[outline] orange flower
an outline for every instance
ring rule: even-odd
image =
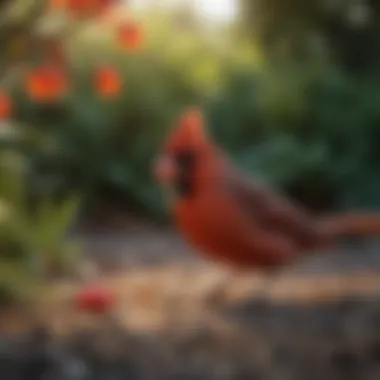
[[[66,0],[67,4],[66,7],[69,12],[74,16],[79,17],[86,17],[95,16],[100,14],[119,1],[117,0]]]
[[[67,0],[49,0],[48,4],[49,8],[49,9],[54,10],[64,9],[67,3]]]
[[[111,67],[103,66],[97,70],[95,77],[95,87],[97,92],[104,97],[113,97],[119,94],[122,88],[122,78],[118,71]]]
[[[11,116],[13,107],[12,102],[12,101],[9,96],[5,93],[1,91],[0,92],[0,120],[3,120],[8,118]]]
[[[117,0],[97,0],[97,9],[100,11],[106,11],[110,9],[110,8],[115,6],[121,1]]]
[[[57,99],[63,95],[67,91],[68,85],[68,81],[67,77],[65,73],[61,68],[50,65],[45,66],[35,70],[29,74],[26,85],[29,96],[34,100],[44,102],[49,101],[53,101]]]
[[[116,294],[110,290],[104,287],[97,285],[88,286],[82,289],[76,294],[75,299],[76,305],[79,310],[95,314],[102,314],[106,313],[115,307],[117,303]]]
[[[118,2],[114,2],[110,5],[103,4],[101,9],[103,10],[99,13],[98,21],[99,21],[104,25],[108,26],[112,26],[116,24],[121,18],[125,18],[127,14],[126,11],[126,7],[124,6],[118,6]],[[104,0],[102,1],[106,1],[108,0]]]
[[[121,46],[127,50],[131,51],[135,51],[141,49],[145,41],[145,37],[143,31],[143,30],[139,24],[133,21],[128,21],[125,23],[120,25],[117,32],[117,36],[118,42]]]
[[[96,1],[94,0],[67,0],[67,2],[66,6],[67,10],[72,16],[77,17],[84,17],[92,15],[96,6]]]

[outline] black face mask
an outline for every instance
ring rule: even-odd
[[[178,170],[178,176],[175,182],[175,190],[179,196],[184,197],[189,197],[193,195],[194,191],[194,174],[196,167],[197,161],[196,152],[191,150],[187,150],[178,154],[174,157]]]

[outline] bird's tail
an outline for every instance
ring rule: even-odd
[[[371,237],[380,236],[380,213],[349,213],[345,214],[339,214],[321,218],[318,221],[318,228],[327,241],[335,241],[340,238],[351,237]]]

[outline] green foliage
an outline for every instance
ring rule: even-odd
[[[200,30],[188,29],[176,24],[176,20],[157,14],[142,17],[148,38],[148,47],[139,53],[128,54],[115,44],[112,32],[95,23],[86,25],[70,34],[68,41],[70,91],[62,101],[48,105],[39,105],[27,97],[24,86],[24,78],[21,74],[11,85],[13,96],[17,105],[15,117],[18,123],[30,125],[43,136],[43,146],[30,152],[30,164],[34,173],[32,180],[32,191],[38,195],[45,191],[58,194],[74,191],[84,191],[93,200],[103,195],[104,189],[116,189],[124,200],[155,216],[162,216],[165,212],[158,187],[151,177],[151,165],[164,136],[171,127],[174,120],[184,107],[193,104],[205,104],[220,91],[230,65],[235,60],[243,63],[249,53],[235,57],[227,56],[224,50],[205,38]],[[112,99],[103,99],[96,92],[93,79],[97,68],[103,65],[111,66],[122,75],[124,88],[119,97]]]
[[[0,75],[4,81],[3,74],[9,71],[9,67],[21,63],[30,56],[34,56],[40,52],[43,45],[40,37],[38,39],[38,27],[46,2],[45,0],[4,0],[0,2],[0,43],[2,47],[2,53],[0,61]]]
[[[271,62],[282,60],[289,60],[303,62],[311,62],[322,57],[340,65],[345,69],[355,72],[363,72],[372,68],[379,63],[380,51],[378,44],[380,33],[380,8],[378,2],[373,0],[366,1],[284,0],[240,0],[241,11],[242,30],[250,35],[253,41],[265,51],[266,58]]]
[[[43,155],[48,151],[49,136],[31,124],[34,121],[27,118],[24,123],[14,123],[0,122],[0,306],[4,306],[6,303],[35,296],[40,286],[53,268],[58,268],[63,271],[72,267],[78,249],[74,243],[67,241],[66,231],[75,218],[78,207],[79,198],[71,196],[57,200],[49,187],[35,193],[33,186],[33,158],[36,154]],[[0,73],[2,90],[9,91],[14,97],[15,112],[24,107],[25,99],[19,97],[20,90],[13,86],[23,72],[26,62],[35,60],[44,52],[46,40],[40,32],[40,24],[44,14],[45,0],[32,0],[8,1],[0,1],[0,38],[2,49],[2,55],[0,59]]]
[[[67,30],[68,49],[71,84],[69,93],[59,103],[41,106],[25,95],[23,74],[12,81],[12,93],[16,103],[16,119],[23,127],[21,147],[28,152],[28,164],[32,174],[29,182],[32,199],[41,199],[50,193],[61,197],[72,192],[84,192],[87,200],[96,201],[110,190],[120,194],[122,199],[155,217],[162,216],[165,210],[158,188],[151,177],[151,165],[164,137],[183,108],[192,104],[204,105],[213,135],[238,163],[259,178],[281,188],[315,208],[378,207],[378,178],[380,164],[378,150],[380,114],[378,110],[380,77],[377,56],[378,48],[371,42],[378,34],[378,23],[369,23],[360,28],[354,23],[343,22],[352,9],[344,3],[331,10],[321,1],[306,2],[289,0],[283,2],[258,0],[245,3],[248,7],[244,14],[252,43],[221,30],[207,31],[194,22],[178,16],[154,12],[142,15],[141,20],[148,36],[148,47],[138,54],[128,54],[115,44],[111,31],[91,21],[78,30],[75,25]],[[122,74],[124,87],[121,95],[114,99],[101,99],[94,89],[93,80],[98,65],[110,65]],[[367,53],[362,55],[365,69],[358,74],[352,59],[362,45]],[[369,5],[374,21],[379,17],[379,8],[371,1]],[[28,144],[33,139],[38,139],[38,146]],[[31,67],[37,62],[30,60]]]
[[[294,64],[274,72],[270,68],[253,76],[251,71],[231,78],[231,82],[226,93],[217,100],[211,107],[210,119],[212,123],[215,137],[233,156],[239,165],[247,169],[258,178],[282,189],[316,209],[337,208],[379,208],[380,204],[378,194],[380,183],[379,179],[380,159],[378,142],[379,138],[380,113],[377,105],[379,101],[379,71],[369,72],[359,79],[346,74],[341,70],[328,66],[301,71]]]
[[[67,270],[72,265],[76,248],[71,242],[66,243],[66,236],[67,230],[74,220],[78,206],[78,197],[72,197],[60,202],[55,202],[46,199],[36,202],[31,206],[28,199],[25,160],[13,151],[3,150],[0,155],[0,304],[6,300],[33,295],[37,288],[46,277],[52,266],[58,267],[62,270]]]

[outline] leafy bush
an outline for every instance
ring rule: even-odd
[[[265,56],[241,38],[237,40],[221,31],[204,33],[203,29],[176,16],[152,12],[140,16],[148,37],[148,47],[139,53],[127,54],[116,45],[109,29],[94,21],[78,29],[73,27],[68,34],[68,57],[72,87],[68,95],[60,102],[48,106],[34,104],[25,94],[23,76],[19,75],[12,85],[16,108],[15,118],[20,124],[30,125],[42,137],[43,145],[28,151],[32,194],[37,198],[51,193],[61,195],[84,190],[87,200],[96,202],[101,196],[119,194],[123,200],[156,217],[164,215],[165,209],[157,187],[151,177],[151,164],[163,138],[183,108],[193,103],[203,105],[210,121],[210,127],[216,139],[234,158],[238,164],[250,171],[257,177],[283,189],[315,209],[377,206],[379,159],[377,151],[379,115],[378,106],[380,76],[378,68],[357,77],[316,53],[314,61],[274,60],[271,54]],[[111,100],[102,99],[93,89],[94,71],[101,65],[113,66],[122,76],[124,88],[119,97]],[[283,35],[277,30],[279,38]]]
[[[89,24],[71,34],[68,43],[69,74],[71,80],[69,93],[62,101],[47,105],[38,105],[25,95],[24,78],[21,74],[12,84],[13,94],[17,107],[15,115],[17,122],[30,124],[44,136],[45,148],[33,151],[30,157],[30,164],[34,172],[33,187],[38,194],[42,189],[61,194],[73,191],[84,191],[90,200],[99,198],[105,190],[115,190],[123,200],[157,217],[165,213],[158,189],[151,177],[151,167],[152,161],[163,138],[182,109],[191,104],[205,103],[218,92],[224,77],[222,71],[230,62],[232,57],[224,57],[224,52],[213,43],[194,33],[194,29],[181,29],[167,16],[156,14],[142,18],[149,39],[147,48],[138,53],[127,54],[116,45],[111,35],[111,31],[96,23]],[[96,68],[103,65],[111,67],[122,75],[124,88],[120,95],[113,99],[104,99],[94,91],[93,82]]]
[[[11,150],[3,149],[0,154],[0,305],[11,300],[34,295],[37,288],[52,270],[67,271],[74,262],[74,256],[77,252],[77,247],[72,243],[66,241],[67,230],[75,218],[78,205],[78,199],[73,197],[60,202],[54,202],[46,198],[35,202],[31,205],[27,190],[28,173],[25,159]]]
[[[49,148],[49,136],[31,124],[32,120],[25,119],[26,123],[20,123],[21,120],[6,121],[2,117],[12,116],[2,114],[0,119],[0,306],[4,306],[7,302],[34,296],[45,278],[53,271],[59,270],[64,271],[74,264],[74,256],[77,252],[76,244],[68,242],[66,234],[69,227],[76,217],[79,201],[78,197],[71,196],[55,198],[53,192],[47,187],[35,191],[34,181],[33,160],[36,155],[46,155]],[[38,59],[46,47],[42,38],[36,35],[36,30],[43,14],[47,1],[4,1],[0,2],[0,39],[4,48],[0,61],[1,89],[9,98],[16,114],[24,106],[25,100],[17,102],[19,89],[13,87],[18,75],[22,76],[25,61]]]
[[[281,188],[315,209],[363,207],[367,208],[380,207],[380,202],[378,196],[380,163],[378,150],[380,115],[378,105],[379,91],[379,72],[372,72],[361,78],[355,78],[331,66],[305,69],[303,73],[300,68],[282,66],[282,70],[268,71],[260,74],[249,72],[231,76],[231,83],[217,101],[212,104],[210,116],[215,136],[225,148],[231,152],[238,163],[259,178]]]

